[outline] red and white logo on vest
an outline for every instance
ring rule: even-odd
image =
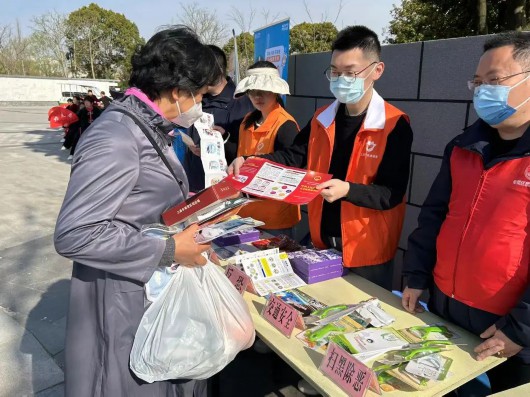
[[[530,166],[527,166],[524,172],[524,175],[527,180],[523,180],[517,179],[513,181],[513,184],[519,186],[530,188]]]
[[[361,154],[361,156],[366,157],[374,158],[378,158],[379,156],[376,154],[371,153],[375,150],[375,149],[377,145],[374,141],[370,140],[369,139],[366,143],[366,152]]]

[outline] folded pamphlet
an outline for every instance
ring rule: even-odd
[[[226,179],[231,181],[236,189],[248,194],[262,198],[275,200],[298,205],[306,204],[312,201],[319,193],[315,186],[331,179],[332,175],[285,166],[260,158],[255,157],[247,159],[241,168],[238,176],[230,175]]]

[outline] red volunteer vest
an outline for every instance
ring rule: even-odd
[[[437,239],[437,261],[434,271],[434,280],[441,291],[469,306],[502,316],[508,313],[520,299],[529,282],[530,247],[530,157],[508,160],[496,164],[488,170],[484,169],[482,158],[479,154],[456,146],[452,152],[450,161],[452,182],[452,190],[448,213]]]

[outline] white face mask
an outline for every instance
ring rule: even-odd
[[[170,120],[172,122],[184,128],[188,128],[192,126],[203,114],[202,109],[202,103],[197,103],[194,97],[192,93],[192,97],[194,104],[190,109],[185,112],[181,112],[180,107],[178,100],[176,103],[179,114],[178,116]]]

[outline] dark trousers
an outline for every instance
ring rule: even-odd
[[[62,145],[68,149],[71,149],[72,146],[77,132],[77,129],[73,128],[69,128],[68,132],[65,137],[65,141]]]
[[[492,325],[498,321],[499,317],[498,315],[468,306],[446,295],[434,285],[428,304],[430,311],[478,336]],[[516,356],[510,358],[501,364],[486,372],[490,381],[492,392],[495,393],[519,386],[530,382],[530,349],[525,348]]]
[[[351,272],[370,281],[387,290],[392,291],[394,265],[393,260],[381,264],[351,268],[350,269]],[[324,237],[323,241],[328,247],[337,249],[342,252],[342,239],[335,237]]]
[[[515,356],[508,359],[503,363],[486,372],[490,381],[491,389],[492,393],[497,393],[512,388],[528,383],[530,383],[530,364],[525,364],[519,357]]]
[[[74,136],[72,138],[72,143],[70,149],[70,155],[74,155],[75,151],[77,145],[81,135],[81,131],[77,129],[76,129],[75,133],[73,130],[72,132]]]

